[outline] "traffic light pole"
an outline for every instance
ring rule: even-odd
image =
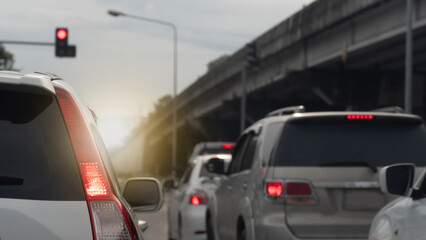
[[[246,88],[247,76],[247,70],[248,68],[253,69],[258,69],[260,63],[258,54],[257,53],[257,47],[256,42],[252,42],[247,44],[245,49],[247,54],[246,58],[247,58],[242,67],[241,76],[242,81],[241,84],[241,105],[240,112],[241,110],[240,117],[240,131],[243,132],[245,128],[246,118],[246,105],[247,107],[246,100],[247,102],[246,97],[247,92]]]
[[[41,42],[36,42],[20,41],[6,41],[0,40],[0,44],[10,44],[27,45],[31,45],[48,46],[55,46],[55,43]]]
[[[55,46],[55,56],[60,57],[75,57],[76,55],[76,46],[74,45],[68,45],[68,30],[65,28],[57,28],[56,31],[55,41],[54,43],[46,42],[42,42],[22,41],[18,41],[0,40],[0,44],[5,44],[26,45],[47,46]],[[57,34],[61,31],[62,31],[61,34]]]

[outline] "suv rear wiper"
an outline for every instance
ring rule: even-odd
[[[365,166],[369,168],[374,172],[377,173],[377,171],[378,171],[376,167],[367,162],[361,161],[354,161],[352,162],[333,162],[321,164],[320,166]]]
[[[13,185],[23,185],[24,179],[22,178],[10,177],[0,176],[0,186]]]

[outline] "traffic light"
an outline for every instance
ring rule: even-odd
[[[66,28],[58,28],[56,29],[55,42],[55,56],[60,57],[75,57],[76,55],[76,49],[75,45],[68,45],[68,29]]]
[[[257,53],[257,49],[256,42],[251,42],[246,45],[247,49],[247,65],[250,67],[259,67],[260,63],[260,60]]]

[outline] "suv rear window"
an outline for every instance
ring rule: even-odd
[[[232,154],[233,150],[234,149],[224,149],[221,147],[217,147],[219,148],[206,148],[201,151],[199,155],[216,154]]]
[[[0,198],[34,199],[43,200],[84,200],[85,198],[77,166],[75,161],[73,152],[59,107],[54,97],[37,94],[0,90],[0,146]]]
[[[414,163],[419,166],[425,166],[426,158],[426,132],[423,124],[367,123],[363,122],[359,123],[355,123],[293,122],[288,122],[284,128],[273,158],[272,165],[279,166],[355,166],[364,164],[374,167],[404,162],[409,162]]]

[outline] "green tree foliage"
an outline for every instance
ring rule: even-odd
[[[13,70],[14,61],[14,57],[12,53],[8,52],[5,48],[5,47],[0,44],[0,70]]]

